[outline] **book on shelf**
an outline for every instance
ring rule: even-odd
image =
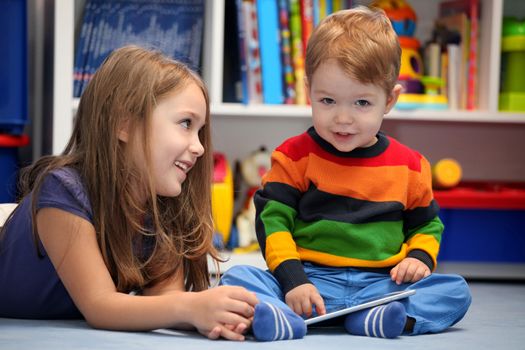
[[[352,1],[346,0],[225,0],[226,6],[224,51],[223,102],[241,102],[245,104],[293,104],[304,105],[308,103],[304,84],[305,72],[304,63],[307,43],[314,28],[314,16],[325,18],[334,9],[340,10],[351,6]],[[229,55],[238,51],[238,61]]]
[[[464,48],[466,64],[466,83],[465,90],[466,92],[464,105],[467,110],[475,110],[478,106],[478,87],[479,45],[479,39],[480,29],[479,25],[480,5],[479,0],[448,0],[440,3],[439,9],[440,17],[454,16],[463,13],[468,19],[468,31],[464,33],[468,38],[461,39],[469,46]]]
[[[439,77],[441,78],[442,83],[440,91],[442,95],[447,96],[447,103],[450,110],[450,102],[448,99],[449,94],[448,93],[448,73],[449,57],[447,48],[441,50],[440,59],[440,73]]]
[[[291,37],[289,23],[289,13],[288,0],[278,0],[279,10],[279,24],[280,32],[281,54],[281,59],[283,67],[283,76],[282,78],[284,90],[284,104],[294,104],[296,96],[295,89],[295,84],[294,73],[291,55]]]
[[[256,5],[259,30],[260,51],[262,75],[262,84],[263,102],[266,104],[281,104],[284,102],[283,89],[283,71],[281,57],[281,46],[279,20],[279,12],[276,0],[257,0]]]
[[[313,0],[300,0],[301,27],[301,33],[302,37],[303,49],[304,54],[306,54],[307,44],[314,27],[313,10]]]
[[[296,104],[301,105],[307,105],[307,100],[304,82],[305,75],[304,64],[304,55],[302,37],[302,24],[300,6],[300,0],[290,0],[289,4],[290,18],[290,23],[292,62],[293,63],[296,97]]]
[[[342,6],[341,8],[350,8],[351,0],[346,1],[336,0],[312,0],[312,4],[313,10],[312,9],[313,19],[313,26],[314,28],[318,25],[320,21],[333,12],[334,12],[334,8],[338,8]],[[335,2],[339,2],[336,5]]]
[[[244,45],[246,58],[248,89],[248,103],[259,104],[263,102],[262,89],[262,77],[260,51],[259,40],[259,33],[255,0],[242,0],[242,13],[245,36]]]
[[[244,96],[247,96],[246,65],[244,51],[240,49],[240,43],[244,43],[244,30],[238,26],[242,26],[242,20],[239,22],[239,10],[241,7],[236,4],[242,0],[225,0],[225,18],[229,18],[224,23],[224,38],[223,61],[223,101],[231,103],[243,103]]]
[[[351,0],[331,0],[333,1],[332,6],[332,12],[336,12],[350,7],[352,2]]]
[[[460,99],[463,95],[459,91],[460,87],[461,71],[463,62],[462,55],[462,50],[459,44],[447,44],[447,55],[446,78],[446,88],[448,100],[449,109],[453,110],[457,110],[461,108]]]
[[[185,63],[193,69],[199,72],[204,20],[204,0],[116,0],[112,1],[100,0],[86,0],[80,34],[77,42],[74,69],[74,94],[76,98],[80,96],[91,78],[100,65],[110,52],[120,47],[132,44],[160,51],[166,55]]]
[[[432,42],[427,44],[424,50],[425,75],[433,77],[440,77],[441,63],[441,45],[436,42]]]
[[[470,21],[465,13],[456,13],[456,14],[440,17],[436,21],[437,24],[444,27],[448,30],[459,34],[460,39],[459,46],[460,52],[458,76],[457,80],[458,106],[459,109],[467,109],[467,93],[468,71],[469,42],[470,38]],[[449,89],[448,88],[449,96],[452,92],[452,83],[449,79],[448,85]],[[453,62],[457,62],[449,58],[449,67],[452,67]]]

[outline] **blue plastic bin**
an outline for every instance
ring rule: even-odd
[[[4,134],[0,134],[0,203],[13,203],[16,199],[16,183],[18,172],[18,148],[25,146],[29,143],[29,137],[25,135],[17,136]]]
[[[439,254],[438,261],[497,263],[525,263],[525,183],[504,184],[492,183],[467,183],[450,190],[435,191],[434,195],[441,208],[439,215],[445,225]]]
[[[28,120],[27,93],[28,62],[27,55],[27,9],[26,0],[0,0],[0,133],[21,135]]]

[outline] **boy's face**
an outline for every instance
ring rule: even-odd
[[[398,84],[388,96],[382,88],[377,85],[361,83],[349,77],[340,67],[336,60],[331,59],[322,63],[313,74],[307,88],[311,102],[314,128],[319,135],[341,152],[349,152],[357,148],[373,146],[377,141],[376,135],[380,128],[384,115],[389,112],[397,100],[401,89]]]

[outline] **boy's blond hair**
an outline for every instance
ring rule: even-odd
[[[362,83],[370,83],[381,86],[389,95],[395,85],[399,76],[401,49],[398,38],[388,18],[382,10],[359,6],[352,9],[339,11],[325,18],[316,28],[312,34],[307,47],[305,64],[307,81],[311,84],[312,77],[319,65],[329,59],[335,59],[348,76]]]

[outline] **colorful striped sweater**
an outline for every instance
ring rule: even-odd
[[[272,153],[272,168],[263,179],[263,187],[255,194],[257,238],[268,266],[281,285],[285,293],[297,286],[309,282],[304,272],[301,261],[327,266],[388,270],[407,256],[417,258],[429,266],[432,271],[435,267],[443,226],[438,216],[439,207],[433,198],[431,183],[431,172],[429,163],[423,156],[382,133],[377,134],[378,141],[375,145],[345,153],[339,151],[319,136],[312,127],[307,132],[287,140]]]

